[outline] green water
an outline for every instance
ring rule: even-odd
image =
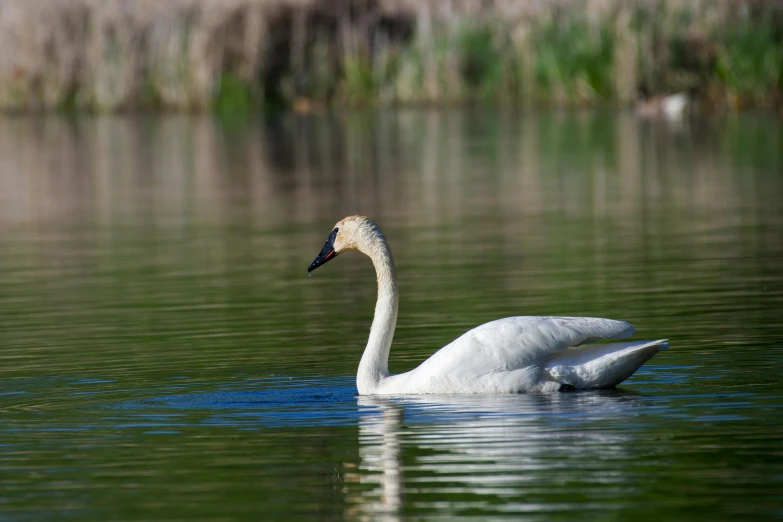
[[[783,518],[783,124],[772,116],[746,115],[679,125],[638,121],[630,115],[591,113],[536,114],[406,111],[220,121],[207,117],[6,117],[0,120],[0,520],[731,520]],[[465,330],[491,319],[512,315],[589,315],[631,320],[639,338],[670,338],[671,345],[615,391],[493,397],[358,398],[352,381],[372,319],[376,287],[370,261],[358,254],[342,256],[307,277],[306,271],[336,221],[352,212],[370,215],[384,228],[396,258],[401,295],[400,316],[389,366],[395,372],[408,370]]]

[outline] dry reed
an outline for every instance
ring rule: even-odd
[[[484,103],[565,105],[629,104],[639,96],[690,90],[711,106],[768,106],[780,104],[783,87],[783,3],[777,0],[544,0],[520,2],[505,0],[171,0],[0,0],[0,108],[13,111],[64,108],[112,111],[141,108],[241,110],[266,104],[294,105],[303,110],[325,105]]]

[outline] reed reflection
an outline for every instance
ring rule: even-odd
[[[245,220],[265,229],[287,223],[314,223],[355,212],[387,217],[401,224],[434,225],[466,219],[500,207],[504,216],[533,215],[553,211],[576,217],[622,217],[628,228],[638,225],[641,213],[692,212],[699,209],[747,209],[747,199],[766,196],[743,191],[733,163],[747,161],[737,150],[746,139],[756,148],[752,162],[763,164],[766,172],[780,169],[780,126],[765,120],[732,121],[721,125],[703,123],[696,129],[656,125],[634,119],[631,115],[575,114],[526,115],[505,113],[442,112],[380,112],[317,117],[285,117],[256,121],[222,122],[202,116],[60,118],[0,118],[0,227],[22,222],[54,226],[80,223],[91,227],[115,224],[124,219],[145,219],[164,227]],[[779,180],[764,181],[780,190]],[[742,165],[754,176],[754,164]]]

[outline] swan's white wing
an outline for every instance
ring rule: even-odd
[[[555,353],[548,357],[544,365],[549,377],[559,383],[568,384],[580,389],[591,388],[605,388],[615,386],[629,377],[648,360],[658,352],[669,347],[666,339],[652,341],[637,341],[574,347]]]
[[[539,366],[551,355],[567,348],[603,339],[617,339],[627,337],[635,331],[628,322],[599,318],[575,317],[542,317],[528,316],[501,319],[484,324],[467,332],[434,354],[411,373],[416,374],[417,380],[433,377],[468,375],[476,377],[501,372],[510,372]]]

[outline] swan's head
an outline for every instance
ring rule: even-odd
[[[354,215],[345,218],[336,223],[321,251],[308,268],[308,272],[311,272],[343,252],[354,250],[365,251],[365,247],[372,236],[378,236],[383,237],[378,228],[369,218],[362,216]]]

